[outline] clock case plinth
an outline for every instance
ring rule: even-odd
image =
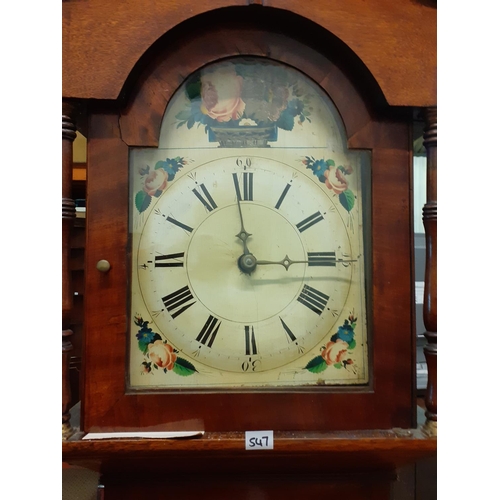
[[[244,433],[208,433],[199,438],[183,440],[129,440],[68,441],[63,444],[63,460],[72,466],[79,466],[98,471],[105,489],[106,499],[133,499],[142,497],[147,490],[149,496],[155,493],[159,498],[167,492],[173,496],[181,495],[185,498],[232,498],[237,490],[239,498],[253,498],[257,490],[264,498],[301,498],[328,493],[337,495],[342,494],[355,500],[392,498],[390,493],[397,478],[397,470],[436,455],[437,440],[428,438],[419,431],[394,430],[322,433],[275,433],[274,450],[246,451]],[[197,481],[192,481],[194,471]]]
[[[412,149],[409,112],[387,106],[373,78],[360,60],[341,42],[330,34],[318,29],[314,36],[302,38],[295,33],[276,33],[272,18],[257,22],[246,16],[246,20],[233,18],[230,29],[223,20],[207,24],[195,18],[161,38],[143,57],[131,73],[120,98],[114,102],[88,102],[88,169],[85,332],[85,359],[82,408],[83,430],[90,432],[129,430],[193,430],[193,424],[206,431],[239,431],[268,428],[277,431],[314,431],[405,428],[415,427],[414,367],[415,339],[413,328],[413,289],[411,179]],[[285,63],[303,72],[322,87],[337,107],[345,124],[349,148],[370,149],[372,157],[371,216],[368,242],[371,274],[367,282],[371,370],[371,384],[365,387],[230,391],[223,392],[179,391],[142,393],[130,391],[126,386],[128,312],[127,308],[130,265],[128,218],[129,210],[128,158],[130,147],[157,147],[161,121],[170,98],[186,77],[207,63],[242,54],[268,58]],[[105,274],[98,272],[94,264],[102,259],[111,262],[111,270]]]

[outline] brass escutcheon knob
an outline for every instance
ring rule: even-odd
[[[111,267],[109,261],[105,260],[99,260],[96,265],[97,270],[103,273],[105,273],[109,271]]]

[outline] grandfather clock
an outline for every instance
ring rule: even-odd
[[[412,201],[412,110],[435,105],[435,60],[419,53],[423,46],[435,55],[435,7],[408,1],[396,6],[381,3],[366,13],[361,2],[216,2],[157,3],[146,10],[138,1],[115,7],[68,2],[64,4],[64,95],[63,144],[70,145],[76,126],[84,127],[88,142],[86,270],[81,430],[63,443],[64,460],[99,467],[109,498],[136,498],[166,491],[203,498],[265,498],[336,492],[356,498],[388,498],[396,467],[435,454],[437,430],[435,292],[436,201],[435,190],[436,114],[425,110],[429,123],[424,141],[430,153],[428,197],[424,212],[428,248],[426,286],[427,358],[430,372],[425,427],[416,422]],[[67,398],[63,402],[63,426],[67,437],[71,434]],[[70,330],[63,320],[64,354],[70,347]],[[410,33],[412,38],[407,48],[392,42]],[[164,433],[188,432],[184,439],[168,439]],[[63,208],[72,204],[63,192]],[[84,108],[78,121],[70,115]]]

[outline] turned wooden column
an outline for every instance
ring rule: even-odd
[[[427,343],[424,347],[424,352],[428,369],[428,380],[425,399],[426,409],[426,422],[423,430],[430,435],[437,435],[437,108],[427,108],[424,112],[425,123],[424,134],[424,143],[427,153],[427,191],[426,202],[423,208],[423,222],[425,230],[426,248],[425,284],[424,293],[423,318]]]
[[[70,417],[71,391],[70,386],[69,363],[70,352],[73,348],[70,339],[72,332],[70,328],[71,314],[73,303],[73,297],[71,291],[71,274],[69,264],[70,242],[70,234],[76,214],[75,203],[71,197],[73,142],[76,137],[76,126],[74,120],[75,108],[69,104],[63,102],[62,115],[62,436],[65,440],[75,432],[70,423]]]

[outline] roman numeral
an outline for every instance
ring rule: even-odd
[[[255,355],[257,354],[257,350],[255,337],[254,332],[254,328],[252,325],[250,333],[250,326],[245,326],[245,351],[246,355]]]
[[[200,194],[196,188],[191,191],[195,194],[195,195],[201,202],[209,212],[217,208],[217,206],[215,202],[206,188],[204,184],[201,184],[200,187],[202,191],[205,196],[205,199],[202,194]]]
[[[155,256],[155,268],[162,267],[183,267],[184,262],[179,259],[184,259],[184,254],[182,251],[181,253],[169,254],[165,255]]]
[[[298,228],[299,232],[303,232],[304,231],[318,222],[324,219],[323,218],[323,217],[319,211],[318,211],[297,224],[296,227]]]
[[[288,338],[293,342],[297,340],[294,334],[293,333],[283,320],[282,321],[281,317],[279,318],[285,331],[287,334],[287,338]]]
[[[282,193],[276,205],[275,206],[276,209],[279,209],[281,205],[291,186],[291,184],[287,184]]]
[[[323,312],[329,299],[329,296],[305,284],[302,291],[296,300],[307,307],[312,311],[319,315]]]
[[[253,201],[253,172],[244,172],[243,175],[243,197],[242,197],[239,183],[238,178],[236,173],[232,173],[236,193],[238,201]]]
[[[193,228],[184,224],[169,216],[165,219],[169,222],[177,226],[182,229],[187,230],[185,231],[192,232],[193,230]]]
[[[308,252],[308,266],[336,266],[336,252]]]
[[[171,315],[173,319],[174,319],[194,304],[196,303],[192,294],[187,285],[186,286],[162,298],[162,300],[167,310]],[[194,300],[188,304],[187,302]]]
[[[204,326],[196,338],[197,341],[211,348],[219,329],[221,322],[214,316],[210,315]]]

